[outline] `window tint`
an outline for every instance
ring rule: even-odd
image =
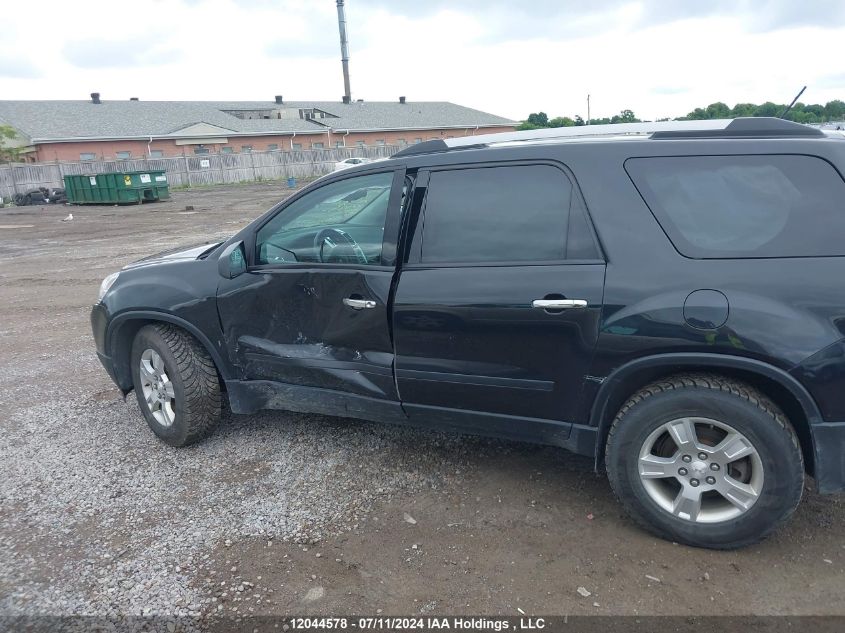
[[[380,265],[383,235],[393,176],[393,172],[351,178],[324,185],[300,198],[285,208],[259,230],[256,237],[256,263],[271,264],[301,262],[346,263]]]
[[[596,245],[580,204],[569,180],[561,170],[547,165],[528,165],[454,170],[432,172],[426,198],[422,234],[421,262],[428,263],[557,261],[569,258],[592,259],[598,257]]]
[[[645,158],[628,159],[626,169],[643,197],[679,252],[692,258],[729,258],[845,255],[845,249],[841,237],[845,232],[845,182],[830,164],[817,157],[794,155],[759,155]]]

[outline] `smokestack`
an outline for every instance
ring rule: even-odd
[[[344,95],[343,102],[348,104],[351,100],[351,93],[349,73],[349,57],[347,31],[344,4],[344,0],[336,0],[337,8],[342,59],[342,63],[344,82]]]
[[[405,104],[406,102],[406,97],[404,96],[400,96],[399,99],[399,103],[401,104]]]
[[[91,102],[94,104],[100,104],[101,102],[100,97],[100,93],[98,92],[93,92],[95,93],[91,93]]]
[[[276,95],[275,98],[275,103],[280,105],[283,104],[283,96],[281,95]]]

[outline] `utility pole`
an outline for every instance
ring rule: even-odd
[[[349,71],[349,55],[344,0],[336,0],[338,16],[339,29],[342,59],[342,63],[344,82],[344,90],[343,103],[351,103],[351,93]]]
[[[590,112],[590,94],[588,94],[587,97],[587,125],[590,125],[590,121],[591,117]]]

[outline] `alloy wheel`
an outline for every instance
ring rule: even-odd
[[[763,466],[759,453],[748,438],[726,423],[703,417],[683,417],[666,422],[650,434],[643,444],[638,459],[638,471],[642,485],[651,499],[664,510],[683,520],[698,523],[714,523],[733,519],[747,512],[759,498],[764,480]]]

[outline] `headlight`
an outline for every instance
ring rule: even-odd
[[[98,301],[101,301],[105,295],[117,279],[119,275],[119,271],[114,273],[110,274],[102,281],[99,291],[98,296]]]

